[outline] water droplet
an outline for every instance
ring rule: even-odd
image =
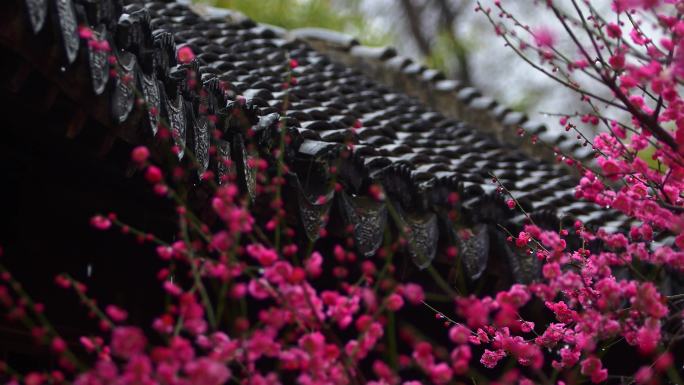
[[[91,277],[92,276],[92,272],[93,268],[92,269],[92,264],[88,264],[87,266],[86,273],[87,277]]]
[[[60,71],[62,72],[66,72],[66,67],[62,66],[61,68],[60,66]]]

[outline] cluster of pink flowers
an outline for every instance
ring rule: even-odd
[[[612,273],[612,267],[625,265],[625,261],[618,258],[614,253],[606,252],[593,254],[583,249],[573,252],[552,253],[546,250],[546,246],[557,245],[558,233],[541,230],[533,225],[525,227],[526,238],[533,234],[538,241],[516,246],[528,248],[542,258],[545,263],[542,268],[544,280],[527,286],[515,285],[507,292],[498,293],[495,301],[487,297],[480,299],[472,297],[457,304],[467,324],[473,328],[485,326],[490,329],[478,329],[477,340],[504,348],[486,352],[481,361],[490,367],[508,354],[513,355],[521,365],[530,365],[542,359],[540,348],[556,350],[560,360],[554,360],[552,364],[555,369],[571,368],[579,362],[581,357],[586,357],[581,361],[582,371],[596,383],[605,380],[608,371],[601,369],[601,361],[591,355],[601,342],[622,338],[644,355],[653,355],[661,342],[661,327],[669,313],[665,299],[658,291],[653,283],[626,279],[618,280]],[[519,308],[529,302],[532,295],[540,299],[554,315],[556,322],[535,333],[537,337],[527,342],[510,335],[511,331],[526,333],[534,332],[534,323],[519,318]],[[521,350],[531,355],[521,362],[519,355]],[[582,237],[590,237],[589,232],[582,232]]]
[[[676,292],[668,298],[661,294],[663,276],[653,275],[653,271],[666,271],[676,276],[684,272],[684,202],[682,198],[684,170],[684,111],[680,89],[683,75],[684,24],[681,20],[682,10],[680,1],[612,1],[613,18],[607,18],[585,4],[571,3],[577,12],[569,12],[554,1],[544,4],[556,17],[575,45],[576,52],[565,54],[555,44],[555,38],[548,27],[531,29],[523,24],[499,2],[495,3],[500,20],[495,20],[491,9],[478,6],[494,25],[497,32],[512,46],[521,46],[520,55],[533,48],[541,61],[540,70],[545,64],[553,68],[547,75],[581,94],[589,112],[564,115],[559,122],[568,131],[577,130],[577,138],[584,146],[591,145],[597,162],[593,165],[575,161],[570,154],[559,154],[559,159],[578,169],[583,175],[576,189],[577,198],[592,201],[601,207],[618,210],[637,223],[626,233],[591,232],[580,223],[576,223],[574,232],[584,245],[600,243],[601,251],[591,253],[588,249],[566,250],[567,230],[548,232],[531,225],[510,241],[518,248],[526,249],[544,262],[542,269],[545,281],[529,285],[529,290],[546,304],[559,322],[550,324],[534,342],[548,348],[562,345],[552,366],[559,370],[580,364],[580,372],[595,383],[608,379],[609,371],[595,352],[602,341],[623,340],[653,362],[632,373],[634,382],[649,383],[665,371],[672,360],[667,350],[672,344],[663,342],[666,323],[683,317],[675,302],[682,296]],[[639,16],[642,10],[654,13],[656,38],[650,38]],[[603,97],[598,90],[573,79],[580,73],[596,80],[596,84],[610,91],[612,98]],[[630,116],[630,121],[620,121],[602,114],[603,108],[621,110]],[[592,140],[579,130],[573,120],[599,131]],[[514,28],[524,29],[532,35],[536,45],[527,44]],[[632,279],[615,276],[615,270],[630,269]],[[492,350],[482,361],[490,364],[496,362],[497,355]],[[673,382],[681,381],[672,371],[668,374]],[[582,22],[578,24],[567,21],[574,17]],[[586,32],[586,42],[576,38]],[[509,207],[515,207],[515,201],[509,200]],[[505,21],[512,21],[511,29]]]
[[[561,115],[560,124],[567,131],[576,130],[578,142],[594,150],[595,164],[582,163],[556,149],[558,159],[579,170],[582,178],[576,188],[576,197],[619,212],[636,222],[628,232],[609,233],[603,229],[591,231],[578,221],[573,228],[549,231],[530,224],[517,237],[509,236],[511,244],[524,253],[535,255],[542,263],[543,280],[526,286],[530,293],[544,303],[557,321],[535,332],[534,343],[557,353],[551,365],[559,372],[579,366],[580,373],[595,383],[606,381],[612,368],[605,367],[601,357],[616,340],[633,346],[644,361],[652,363],[636,369],[627,377],[638,383],[653,383],[661,375],[676,383],[681,381],[676,369],[670,369],[672,340],[664,331],[667,324],[682,317],[678,302],[681,292],[666,296],[660,292],[668,289],[663,280],[669,274],[676,276],[684,273],[684,178],[684,105],[680,90],[683,74],[684,24],[681,19],[683,9],[680,1],[630,1],[614,0],[610,19],[585,3],[573,1],[569,9],[550,1],[540,6],[548,9],[574,46],[575,52],[563,52],[556,42],[556,37],[547,26],[531,28],[522,23],[500,2],[495,2],[496,12],[479,4],[477,10],[482,11],[509,45],[520,48],[519,54],[532,62],[535,54],[540,62],[537,68],[553,79],[581,95],[588,112]],[[493,366],[507,351],[490,349],[481,360]],[[617,110],[631,117],[626,121],[616,119],[603,111]],[[655,21],[647,31],[641,12],[651,12]],[[572,250],[567,249],[570,238],[579,239],[583,247]],[[582,124],[596,133],[593,140],[577,128]],[[527,43],[517,29],[526,30],[536,44]],[[622,269],[630,272],[627,276],[615,274]],[[479,321],[487,316],[473,311]],[[515,202],[509,199],[509,207],[515,207]],[[607,89],[612,97],[602,96]],[[586,83],[587,76],[596,82]]]

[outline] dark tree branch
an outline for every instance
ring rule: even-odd
[[[459,37],[454,30],[454,26],[459,15],[463,8],[463,4],[454,10],[447,0],[435,0],[440,11],[441,28],[449,33],[449,36],[457,48],[453,52],[458,63],[458,76],[459,80],[466,84],[470,84],[470,75],[468,58],[467,53],[463,46]]]
[[[441,11],[441,15],[442,25],[446,28],[452,33],[454,23],[456,18],[456,13],[452,9],[447,0],[435,0]]]
[[[429,56],[431,52],[430,44],[426,37],[424,36],[421,23],[420,11],[416,8],[410,0],[400,0],[403,9],[409,24],[412,35],[422,55]]]

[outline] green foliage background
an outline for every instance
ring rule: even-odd
[[[331,0],[210,0],[208,1],[198,1],[211,5],[240,11],[255,21],[278,26],[288,29],[307,27],[319,27],[347,33],[360,39],[364,44],[373,45],[391,45],[392,39],[388,32],[379,30],[367,22],[367,18],[361,13],[357,0],[345,0],[335,2]]]

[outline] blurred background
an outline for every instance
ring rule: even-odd
[[[413,58],[432,68],[440,69],[449,77],[480,89],[484,94],[493,97],[510,108],[527,113],[536,119],[546,122],[550,128],[558,129],[557,118],[545,115],[544,112],[572,112],[580,109],[578,97],[535,71],[512,51],[505,47],[503,40],[495,35],[493,28],[481,12],[475,12],[476,0],[194,0],[209,5],[237,10],[257,21],[290,29],[304,27],[318,27],[340,31],[354,36],[367,46],[392,45],[402,54]],[[541,8],[536,1],[515,1],[506,6],[531,25],[540,25],[546,16],[540,13]],[[493,7],[493,0],[484,0],[482,5]]]

